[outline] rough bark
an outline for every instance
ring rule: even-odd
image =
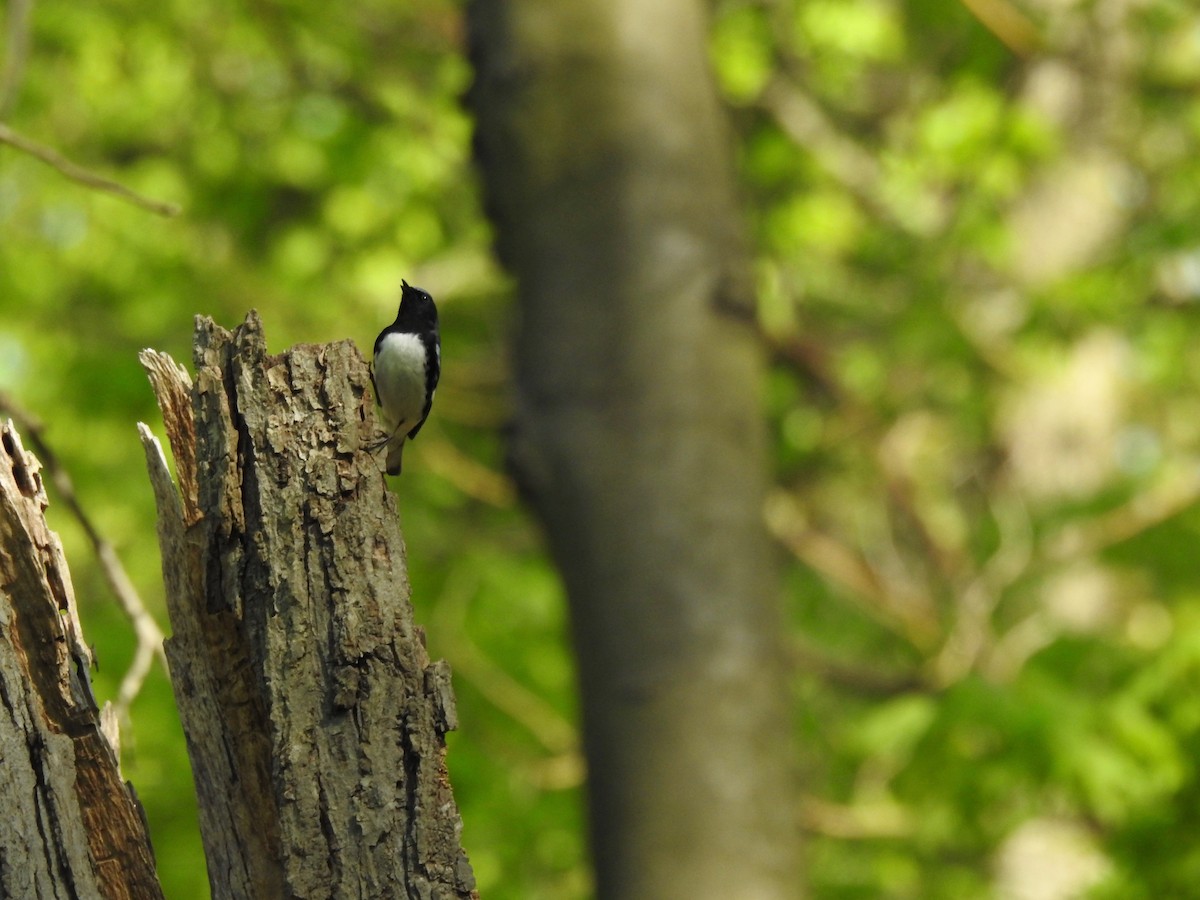
[[[461,825],[444,764],[444,733],[456,724],[446,664],[430,662],[413,619],[396,504],[368,447],[377,435],[367,367],[352,342],[294,348],[275,357],[267,354],[260,321],[253,312],[233,334],[198,317],[194,344],[195,382],[168,357],[147,350],[142,357],[156,391],[176,461],[179,487],[172,485],[161,450],[145,426],[141,426],[157,502],[172,635],[166,648],[197,787],[213,897],[451,898],[475,896],[474,879],[459,840]]]
[[[501,259],[517,275],[521,320],[516,345],[517,403],[510,447],[513,472],[542,522],[568,590],[580,670],[593,847],[599,895],[604,898],[784,898],[800,893],[788,699],[781,657],[777,578],[762,515],[767,467],[765,428],[759,404],[763,373],[760,349],[749,323],[748,258],[740,233],[726,125],[708,69],[706,7],[698,0],[560,0],[476,0],[470,7],[470,42],[477,77],[468,99],[477,119],[476,144]]]
[[[25,451],[11,423],[0,424],[0,809],[0,898],[162,898],[141,805],[120,775],[116,752],[105,731],[90,687],[91,654],[82,637],[71,581],[58,537],[43,519],[47,501],[36,459]]]

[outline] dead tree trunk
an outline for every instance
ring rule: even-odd
[[[253,312],[233,334],[198,317],[194,347],[195,381],[168,357],[147,350],[142,357],[158,396],[177,466],[178,490],[172,483],[160,447],[141,425],[157,505],[172,635],[166,649],[199,797],[202,833],[214,898],[463,898],[475,896],[473,875],[459,841],[461,826],[444,765],[444,733],[456,724],[448,668],[429,660],[413,618],[397,509],[376,460],[365,450],[376,432],[367,368],[353,343],[296,347],[278,356],[268,356],[259,320]]]
[[[116,752],[104,730],[90,686],[91,655],[81,633],[72,585],[57,535],[48,528],[43,515],[47,502],[36,459],[24,450],[12,423],[0,424],[0,810],[0,898],[43,900],[62,898],[133,898],[145,900],[162,897],[140,804],[120,776]]]
[[[545,528],[568,590],[581,680],[594,856],[601,898],[791,898],[799,895],[796,796],[791,777],[789,697],[781,659],[779,587],[762,515],[768,468],[765,424],[760,408],[763,374],[724,117],[707,64],[707,19],[701,0],[559,0],[475,0],[468,8],[476,82],[468,97],[477,119],[476,144],[501,258],[518,278],[521,319],[516,348],[517,403],[510,447],[514,473]]]

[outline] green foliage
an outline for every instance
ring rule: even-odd
[[[150,610],[165,624],[152,500],[133,423],[160,421],[136,352],[151,345],[189,362],[192,315],[202,311],[230,327],[257,306],[272,346],[353,338],[365,352],[394,311],[401,277],[430,288],[442,303],[446,363],[437,412],[414,447],[400,493],[421,621],[444,620],[437,604],[456,585],[474,585],[445,638],[433,628],[432,649],[449,655],[457,671],[463,734],[456,736],[450,761],[483,891],[494,897],[569,897],[587,894],[580,823],[580,769],[574,741],[573,679],[559,589],[498,468],[498,427],[505,417],[505,283],[493,263],[469,163],[469,124],[459,100],[470,74],[458,44],[460,9],[439,0],[409,6],[374,2],[335,12],[312,1],[241,10],[219,4],[121,2],[85,9],[51,1],[34,8],[29,57],[7,124],[80,164],[148,196],[179,203],[184,214],[166,220],[66,180],[41,162],[0,145],[0,385],[36,413],[101,529],[116,545]],[[146,807],[167,896],[181,899],[207,895],[187,758],[168,682],[156,668],[123,728],[123,765]],[[65,536],[88,635],[98,653],[97,692],[113,699],[131,658],[133,638],[99,575],[84,538],[56,497],[51,521]],[[478,649],[545,705],[534,714],[552,718],[550,749],[469,678],[489,669],[453,658],[461,646]]]
[[[1036,861],[1018,854],[1021,830],[1032,823],[1069,822],[1083,837],[1048,865],[1083,872],[1067,897],[1093,886],[1103,897],[1191,894],[1196,865],[1178,839],[1196,827],[1194,701],[1197,477],[1195,305],[1200,293],[1194,225],[1200,210],[1194,52],[1197,13],[1181,4],[1152,4],[1113,25],[1086,3],[1054,8],[1010,3],[726,3],[716,7],[716,70],[738,113],[741,165],[756,242],[763,328],[777,353],[767,396],[781,478],[771,523],[796,555],[788,593],[803,652],[798,682],[811,876],[815,896],[983,897],[1005,882],[1009,863],[1036,880]],[[774,58],[773,71],[746,78],[743,63],[719,56],[765,34],[752,59]]]
[[[1080,837],[1057,863],[1087,862],[1077,887],[1107,898],[1190,895],[1200,864],[1184,837],[1200,826],[1193,766],[1200,749],[1200,585],[1193,553],[1199,531],[1196,304],[1200,294],[1200,104],[1195,97],[1197,14],[1188,3],[1137,4],[1114,21],[1096,4],[721,0],[716,4],[711,59],[737,126],[739,170],[753,239],[764,341],[774,355],[765,398],[779,482],[767,518],[790,554],[784,590],[801,663],[795,680],[813,896],[952,898],[989,895],[1022,860],[1019,837],[1030,824],[1068,823]],[[68,181],[32,157],[0,145],[0,385],[36,412],[102,530],[116,544],[153,613],[164,620],[151,499],[132,422],[158,419],[135,352],[152,345],[187,360],[194,312],[231,325],[257,306],[273,346],[352,337],[365,349],[393,312],[400,277],[431,288],[442,304],[446,365],[436,413],[414,446],[400,490],[418,617],[455,670],[462,731],[451,738],[449,764],[481,890],[490,899],[587,896],[573,678],[561,588],[501,472],[508,286],[492,261],[469,158],[470,123],[458,99],[471,78],[460,47],[461,9],[449,0],[332,8],[306,0],[238,8],[209,3],[73,5],[47,0],[34,8],[29,61],[4,122],[89,168],[185,210],[169,221]],[[165,676],[154,671],[124,728],[124,768],[145,803],[168,896],[205,896],[186,753]],[[56,502],[51,519],[65,538],[89,638],[98,645],[98,695],[115,697],[133,645],[77,526]]]

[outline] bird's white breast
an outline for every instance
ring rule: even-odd
[[[390,333],[383,339],[374,358],[374,377],[379,402],[385,414],[393,426],[402,425],[410,427],[419,420],[424,406],[426,381],[424,345],[416,335],[404,333]]]

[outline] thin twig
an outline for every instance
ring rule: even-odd
[[[155,200],[144,196],[123,185],[94,173],[63,157],[58,151],[30,139],[14,131],[0,122],[0,143],[7,144],[30,155],[53,168],[65,177],[90,188],[109,193],[148,211],[167,217],[179,215],[180,208],[177,204]]]
[[[843,660],[824,649],[801,638],[796,638],[787,643],[788,659],[797,671],[815,676],[835,688],[841,688],[862,697],[886,699],[913,692],[924,692],[932,690],[927,678],[918,670],[902,671],[898,669],[889,670],[869,664]]]
[[[114,709],[123,720],[142,687],[153,661],[156,656],[166,670],[167,662],[163,648],[164,634],[157,622],[147,610],[111,543],[103,537],[81,505],[70,477],[42,436],[43,425],[4,392],[0,391],[0,407],[15,423],[47,471],[61,499],[80,524],[92,545],[105,579],[133,628],[137,644],[134,657],[119,687]]]
[[[461,452],[450,441],[438,440],[425,441],[421,446],[430,450],[424,457],[430,469],[452,483],[467,496],[500,508],[511,507],[515,501],[515,488],[511,479]]]
[[[1019,9],[1007,0],[961,0],[962,3],[976,19],[1015,54],[1024,57],[1030,57],[1042,44],[1042,38],[1036,25]]]
[[[547,701],[519,681],[493,660],[470,638],[466,626],[468,607],[478,584],[473,576],[460,576],[448,580],[433,613],[436,625],[436,633],[454,667],[456,674],[470,682],[483,697],[523,727],[551,754],[579,756],[579,736],[572,724]],[[582,763],[575,770],[582,772]]]
[[[769,497],[764,509],[765,522],[770,533],[783,546],[830,584],[840,587],[851,601],[874,620],[922,651],[930,649],[939,639],[941,628],[929,601],[883,574],[880,567],[849,543],[810,526],[793,496],[780,489]]]

